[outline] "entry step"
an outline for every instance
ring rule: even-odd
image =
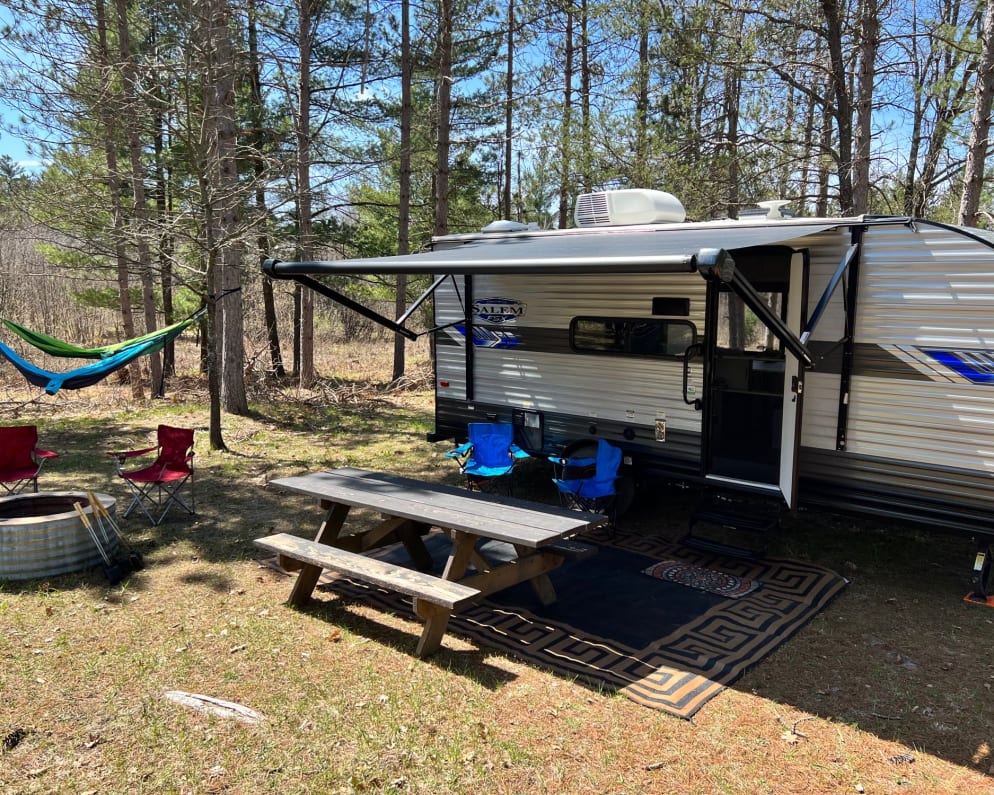
[[[682,544],[693,548],[736,557],[757,558],[765,554],[769,534],[778,529],[780,522],[780,504],[771,500],[709,490],[704,492],[697,506],[690,516],[687,535],[681,540]]]

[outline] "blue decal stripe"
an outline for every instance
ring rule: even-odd
[[[924,353],[937,362],[947,367],[973,383],[982,384],[994,383],[994,353],[988,351],[962,350],[955,351],[919,348]]]

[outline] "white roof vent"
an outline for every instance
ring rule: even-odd
[[[519,232],[529,230],[529,225],[522,223],[509,220],[496,220],[485,226],[480,230],[485,233],[498,232]]]
[[[575,224],[580,227],[684,222],[686,216],[686,211],[681,202],[674,196],[666,192],[647,189],[627,189],[579,195],[577,199],[574,215]]]
[[[766,218],[771,219],[782,219],[786,217],[781,210],[781,208],[792,203],[788,200],[766,200],[757,202],[757,206],[766,210]]]

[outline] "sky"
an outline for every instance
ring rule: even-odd
[[[38,166],[38,161],[29,156],[23,142],[19,139],[8,134],[3,128],[7,119],[13,115],[12,111],[3,104],[0,99],[0,155],[7,155],[25,169],[33,168]]]
[[[17,111],[8,105],[4,96],[0,92],[0,155],[7,155],[26,169],[34,169],[40,165],[37,159],[29,157],[25,144],[17,136],[9,134],[6,128],[8,123],[17,120],[18,116]],[[12,22],[10,11],[6,4],[0,3],[0,27],[8,25]]]

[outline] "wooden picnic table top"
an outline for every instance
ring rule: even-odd
[[[345,467],[333,470],[275,479],[266,484],[271,489],[295,492],[339,504],[372,509],[388,515],[532,548],[539,548],[565,537],[591,528],[607,520],[603,515],[543,505],[515,498],[483,494],[415,479]]]

